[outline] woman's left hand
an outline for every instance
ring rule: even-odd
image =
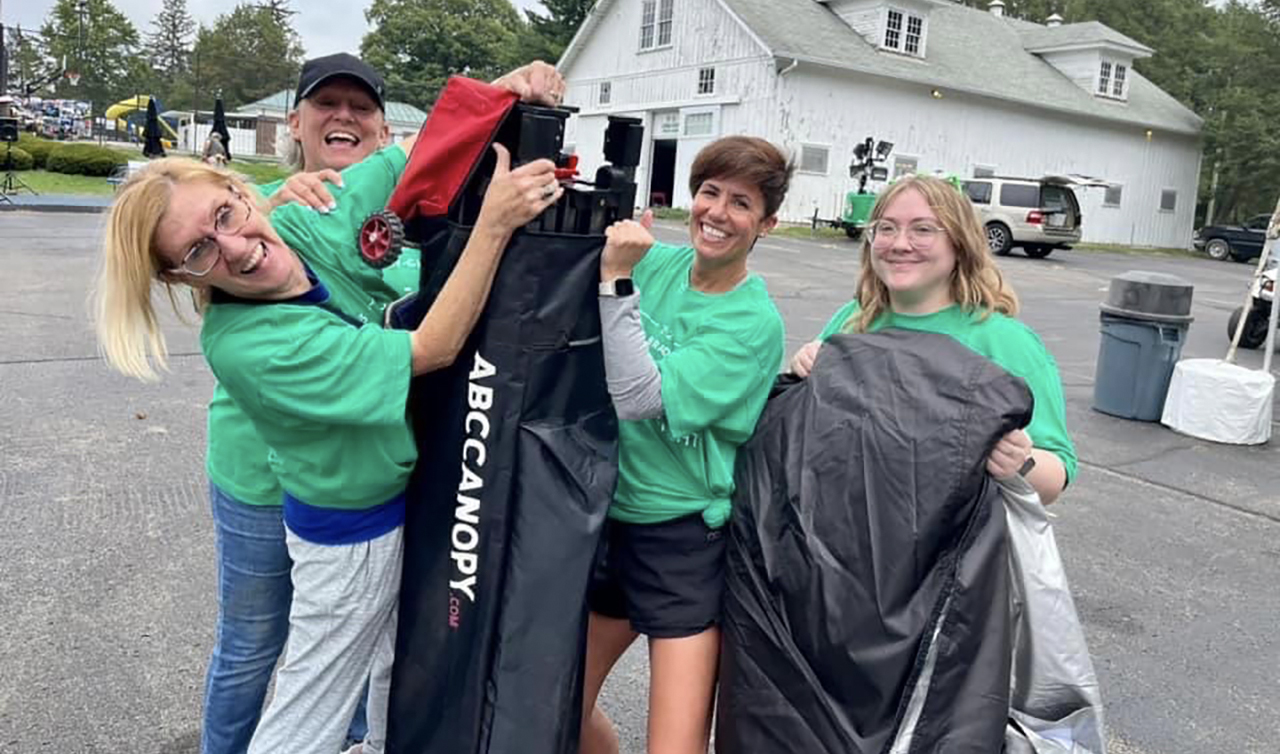
[[[494,85],[517,94],[522,101],[549,106],[558,106],[563,100],[565,89],[565,82],[555,67],[542,61],[535,61],[507,73],[492,83]]]
[[[1031,439],[1024,430],[1018,429],[1008,433],[998,442],[988,459],[986,467],[989,474],[996,479],[1006,479],[1017,475],[1032,455],[1033,445]]]
[[[325,185],[326,181],[339,187],[343,185],[341,175],[331,168],[318,171],[298,173],[290,176],[280,188],[271,196],[270,203],[272,209],[291,202],[296,202],[326,214],[337,207],[334,198]]]

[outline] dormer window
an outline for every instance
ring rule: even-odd
[[[884,32],[882,48],[915,56],[922,56],[924,33],[924,18],[896,8],[886,8]]]
[[[1100,65],[1097,89],[1098,95],[1122,99],[1126,97],[1127,73],[1127,65],[1111,61],[1103,60]]]

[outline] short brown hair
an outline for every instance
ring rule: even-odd
[[[747,136],[730,136],[716,140],[700,150],[693,163],[689,183],[691,195],[696,195],[704,181],[722,178],[743,180],[756,186],[762,193],[765,204],[764,218],[768,218],[776,214],[786,196],[795,166],[779,148],[766,140]]]

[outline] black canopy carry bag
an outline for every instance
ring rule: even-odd
[[[635,185],[614,168],[612,185],[571,188],[557,206],[512,236],[482,315],[454,365],[415,379],[409,403],[420,455],[408,491],[403,579],[389,715],[388,751],[397,754],[574,754],[578,743],[587,616],[586,589],[616,478],[616,419],[606,388],[597,295],[604,226],[631,213]],[[388,310],[389,325],[415,328],[441,290],[470,235],[493,164],[491,150],[484,149],[445,217],[405,217],[405,235],[422,246],[423,267],[420,293]],[[513,107],[491,138],[509,146],[516,164],[541,156],[558,157],[566,112],[519,106]],[[639,139],[632,121],[625,122],[627,137]],[[431,174],[430,166],[417,165],[417,174]]]
[[[1001,436],[1030,422],[1032,396],[1022,381],[945,335],[887,330],[878,334],[834,337],[823,346],[810,377],[770,398],[753,438],[739,452],[729,540],[716,749],[723,754],[921,754],[943,751],[988,754],[1001,751],[1008,714],[1012,641],[1005,518],[1001,497],[985,471],[985,458]]]

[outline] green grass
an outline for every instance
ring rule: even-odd
[[[40,194],[64,194],[109,196],[113,194],[113,186],[103,177],[64,174],[40,170],[19,172],[15,175]]]
[[[1074,245],[1072,251],[1091,253],[1114,253],[1138,256],[1159,256],[1198,259],[1208,259],[1206,254],[1188,249],[1153,247],[1139,247],[1117,244],[1079,243]]]
[[[681,208],[661,207],[654,207],[652,210],[656,219],[665,220],[671,220],[683,222],[687,222],[689,215],[689,211]]]
[[[264,162],[233,160],[229,166],[233,171],[248,177],[253,183],[262,184],[272,182],[286,177],[291,174],[288,169],[276,162]]]
[[[788,238],[836,240],[854,242],[848,238],[844,230],[827,226],[820,226],[815,229],[805,223],[798,225],[780,225],[771,231],[771,235]]]

